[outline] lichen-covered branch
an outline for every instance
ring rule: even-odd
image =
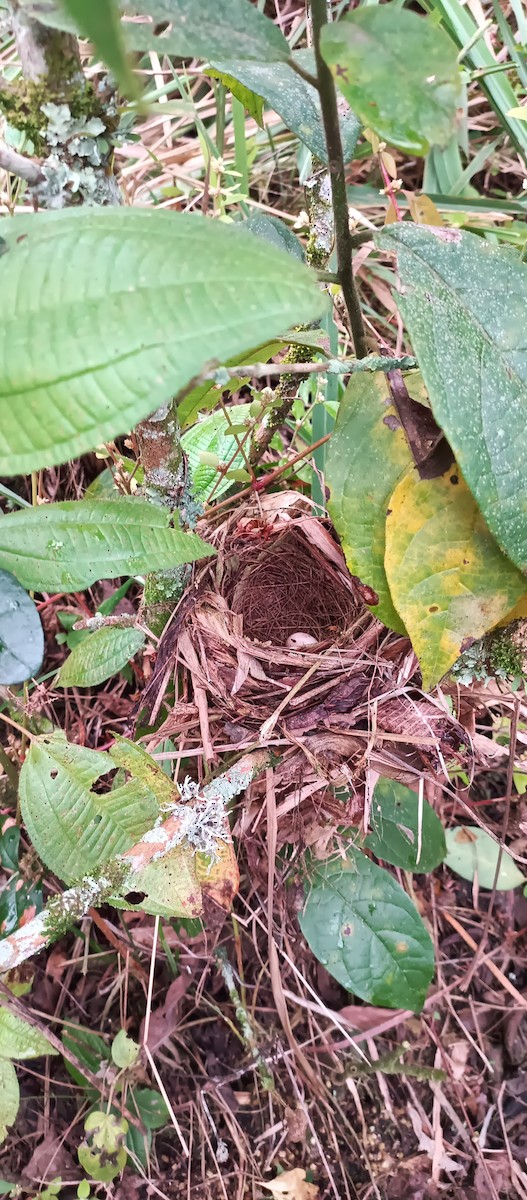
[[[194,795],[191,803],[174,804],[167,819],[151,828],[132,848],[103,865],[98,875],[89,876],[50,901],[41,913],[0,942],[0,974],[12,969],[43,949],[65,933],[93,907],[99,907],[113,897],[122,897],[136,889],[138,879],[149,864],[163,858],[184,841],[189,844],[189,851],[200,852],[210,855],[214,841],[224,836],[227,803],[245,789],[256,775],[269,764],[269,752],[262,750],[245,756],[220,776]]]
[[[84,77],[77,39],[72,35],[43,25],[32,17],[18,0],[9,0],[9,13],[23,74],[21,81],[0,82],[0,107],[9,123],[25,135],[30,151],[41,159],[39,177],[31,179],[22,175],[29,182],[32,197],[41,207],[54,209],[82,203],[103,205],[120,203],[120,195],[111,167],[119,119],[113,87],[106,81],[95,87]]]
[[[14,150],[4,142],[0,140],[0,169],[15,175],[24,180],[31,185],[35,186],[43,181],[45,177],[38,162],[33,159],[25,157]]]
[[[158,408],[151,416],[137,426],[136,431],[139,458],[144,470],[143,492],[152,502],[162,505],[177,513],[182,526],[194,530],[198,517],[202,515],[203,509],[193,498],[188,476],[186,460],[181,443],[176,401],[172,400]],[[155,635],[160,635],[180,598],[190,577],[190,568],[185,564],[169,570],[149,574],[145,581],[144,600],[145,622]]]

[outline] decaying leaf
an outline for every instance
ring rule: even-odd
[[[295,1168],[284,1172],[273,1180],[262,1182],[261,1186],[266,1188],[279,1200],[316,1200],[319,1190],[317,1185],[307,1182],[305,1169]]]

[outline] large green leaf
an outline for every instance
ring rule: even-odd
[[[307,902],[299,918],[302,931],[316,957],[340,983],[361,998],[375,1005],[421,1010],[434,969],[433,946],[425,926],[409,898],[393,877],[359,852],[349,848],[346,859],[331,860],[317,867],[316,874],[307,886]]]
[[[7,1058],[20,1061],[41,1056],[58,1054],[56,1050],[52,1047],[46,1037],[37,1029],[11,1011],[2,1003],[0,1007],[0,1060]]]
[[[152,792],[140,781],[133,780],[105,794],[92,791],[92,784],[116,766],[108,755],[69,743],[60,732],[33,740],[20,774],[20,799],[24,821],[31,841],[44,863],[62,879],[69,883],[101,867],[104,862],[132,846],[155,822],[159,809]]]
[[[527,572],[527,344],[526,335],[527,289],[527,266],[514,251],[491,245],[476,235],[455,230],[418,226],[406,222],[386,227],[378,237],[381,247],[397,251],[401,290],[398,301],[426,383],[434,416],[446,435],[465,478],[499,544],[520,569]]]
[[[308,267],[257,239],[244,236],[238,229],[194,214],[176,214],[148,209],[83,209],[19,216],[3,223],[0,271],[0,474],[17,474],[66,460],[126,431],[190,382],[208,361],[224,360],[277,334],[282,328],[318,317],[325,302]]]
[[[44,636],[38,612],[31,598],[13,575],[5,570],[0,570],[0,685],[20,683],[35,675],[41,666],[44,650]]]
[[[372,610],[387,626],[404,634],[404,625],[393,604],[384,567],[386,511],[389,499],[396,484],[411,467],[411,454],[394,407],[385,375],[377,373],[372,375],[360,374],[352,375],[340,404],[336,425],[330,441],[326,464],[325,478],[330,490],[329,512],[340,538],[349,570],[374,590],[380,601]]]
[[[170,514],[168,510],[133,497],[122,497],[113,501],[67,501],[12,513],[0,519],[0,564],[13,572],[24,586],[39,591],[73,591],[85,588],[96,580],[165,569],[210,555],[215,552],[195,534],[169,528]]]
[[[186,57],[210,58],[227,55],[251,60],[278,61],[289,58],[289,49],[286,39],[276,25],[248,0],[122,0],[122,6],[127,13],[151,16],[154,25],[164,25],[162,36],[155,36],[153,26],[134,23],[125,26],[127,44],[134,49],[159,49],[162,53]]]
[[[125,50],[124,41],[118,6],[114,0],[62,0],[66,12],[82,33],[90,39],[106,64],[110,68],[124,93],[131,97],[136,97],[138,93],[137,81],[134,75]]]
[[[443,677],[459,656],[464,646],[479,638],[508,614],[525,591],[525,578],[499,549],[463,479],[454,466],[440,478],[422,481],[414,469],[397,486],[390,500],[386,528],[386,573],[394,603],[406,626],[421,667],[424,689],[428,690]]]
[[[375,786],[371,810],[372,833],[366,838],[365,844],[378,858],[409,871],[430,872],[442,862],[446,853],[445,834],[440,820],[430,805],[424,799],[421,806],[417,794],[403,784],[381,776]]]
[[[380,6],[361,6],[341,20],[325,26],[322,33],[322,52],[335,77],[335,81],[354,111],[380,138],[410,154],[425,155],[432,145],[446,146],[454,130],[457,104],[460,96],[460,73],[454,43],[434,22],[400,7],[400,3],[390,3]]]
[[[321,162],[327,163],[327,151],[319,98],[316,89],[295,72],[287,63],[271,62],[267,57],[260,62],[235,61],[232,57],[232,47],[228,50],[229,58],[221,61],[215,60],[215,66],[223,72],[232,76],[245,86],[263,98],[268,106],[282,118],[287,128],[297,135]],[[352,111],[340,116],[340,121],[344,158],[346,162],[352,159],[361,125]],[[302,50],[294,53],[293,57],[304,69],[315,74],[315,65],[313,50]]]
[[[283,60],[289,58],[289,49],[286,39],[275,24],[261,13],[249,0],[111,0],[127,14],[151,17],[152,23],[139,24],[125,21],[123,25],[124,40],[130,50],[157,50],[161,53],[183,57],[208,59],[214,56],[233,54],[242,59]],[[23,0],[23,8],[37,20],[46,25],[72,32],[81,32],[81,19],[73,10],[89,4],[96,9],[101,0],[68,0],[63,4],[58,0]],[[109,0],[103,0],[105,7]]]
[[[493,889],[500,850],[498,843],[494,841],[486,831],[476,826],[455,826],[446,831],[447,853],[444,864],[461,877],[472,882],[476,880],[479,886],[486,889]],[[521,872],[509,852],[504,848],[501,855],[500,866],[495,889],[503,891],[512,890],[525,882],[525,877]]]
[[[0,1144],[6,1139],[8,1132],[8,1127],[14,1124],[18,1113],[20,1098],[19,1085],[15,1069],[9,1059],[0,1059]]]
[[[61,668],[55,682],[55,686],[64,687],[92,687],[104,682],[122,669],[144,644],[145,636],[141,630],[131,627],[106,626],[94,632],[75,647]]]

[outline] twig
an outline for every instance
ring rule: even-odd
[[[205,787],[192,803],[174,805],[172,813],[165,822],[149,830],[135,846],[104,864],[98,876],[87,876],[82,881],[51,900],[43,911],[12,934],[0,941],[0,973],[10,970],[43,949],[65,933],[71,925],[85,915],[91,907],[99,906],[116,895],[125,896],[127,892],[135,890],[137,879],[149,864],[162,859],[187,837],[194,814],[198,813],[192,832],[192,850],[197,851],[203,848],[199,843],[199,810],[215,801],[223,811],[228,801],[245,789],[257,773],[269,763],[268,751],[257,751],[244,757]]]
[[[288,60],[287,64],[293,71],[318,91],[319,89],[319,82],[318,78],[302,67],[300,63],[292,57]]]
[[[365,331],[359,299],[353,275],[352,262],[353,245],[351,239],[344,163],[336,93],[331,71],[322,57],[320,43],[321,31],[327,20],[326,0],[311,0],[311,6],[314,46],[318,83],[331,180],[338,273],[349,318],[357,358],[362,359],[368,354]]]
[[[294,456],[279,467],[258,479],[255,484],[247,487],[238,492],[233,496],[212,506],[207,506],[205,513],[212,512],[216,513],[222,509],[246,496],[253,495],[262,491],[273,483],[284,473],[298,462],[304,459],[329,440],[331,434],[327,434],[316,442]]]
[[[481,965],[485,965],[494,977],[514,999],[521,1009],[527,1009],[527,999],[516,988],[507,977],[496,965],[488,955],[484,955]],[[478,946],[476,942],[452,914],[445,910],[442,914],[463,940],[473,951],[477,952]]]
[[[231,1002],[234,1007],[235,1015],[242,1037],[244,1044],[250,1053],[264,1090],[273,1091],[275,1087],[274,1077],[265,1059],[261,1053],[252,1027],[249,1015],[241,999],[235,984],[233,969],[227,957],[224,947],[217,947],[215,957],[225,983]]]
[[[24,180],[29,184],[34,186],[43,181],[45,177],[40,165],[35,161],[20,154],[10,147],[4,142],[0,140],[0,168],[11,174],[15,175]]]
[[[510,815],[515,765],[515,759],[519,713],[519,699],[516,697],[511,719],[510,730],[509,752],[504,813],[502,823],[499,846],[492,888],[481,937],[473,960],[461,985],[461,990],[466,990],[471,980],[482,959],[487,942],[496,895],[497,886],[504,852],[504,839],[508,830]]]
[[[372,354],[359,359],[328,359],[321,362],[293,363],[258,363],[240,365],[235,367],[222,367],[207,372],[200,376],[202,380],[211,380],[218,386],[226,386],[231,378],[244,378],[248,375],[252,378],[263,378],[288,374],[321,374],[325,373],[341,375],[380,371],[386,374],[395,369],[407,370],[416,369],[418,365],[416,358],[409,355],[398,357],[377,356]]]

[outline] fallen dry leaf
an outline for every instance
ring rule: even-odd
[[[271,1191],[273,1195],[281,1200],[316,1200],[319,1190],[317,1186],[306,1181],[306,1171],[300,1168],[295,1168],[284,1172],[271,1181],[262,1182],[262,1186]]]

